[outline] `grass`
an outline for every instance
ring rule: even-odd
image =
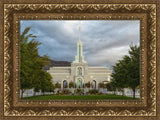
[[[30,97],[25,97],[22,99],[27,100],[102,100],[111,99],[122,100],[120,99],[124,100],[125,98],[125,100],[129,99],[133,99],[134,98],[125,96],[117,95],[110,95],[106,94],[108,95],[42,95]],[[135,98],[138,99],[140,98]]]

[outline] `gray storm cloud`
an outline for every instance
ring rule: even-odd
[[[21,33],[26,27],[30,26],[32,27],[30,31],[30,33],[36,34],[37,38],[36,40],[42,43],[39,47],[39,51],[40,55],[44,55],[45,54],[49,55],[51,59],[61,61],[68,61],[72,62],[74,60],[76,53],[76,44],[79,38],[79,24],[81,27],[81,40],[83,43],[83,49],[84,55],[86,60],[90,66],[106,66],[110,67],[115,64],[117,60],[121,59],[124,55],[128,54],[129,45],[132,43],[138,45],[139,45],[140,37],[140,22],[137,20],[129,21],[131,20],[125,20],[121,21],[115,20],[101,21],[103,20],[97,21],[76,21],[78,20],[72,21],[52,21],[47,20],[33,21],[32,21],[25,20],[21,21]]]

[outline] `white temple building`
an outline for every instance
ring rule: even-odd
[[[47,72],[51,73],[53,85],[54,84],[58,83],[61,84],[61,89],[65,88],[69,88],[69,83],[72,82],[74,83],[74,88],[85,88],[85,84],[89,82],[91,83],[91,87],[95,89],[98,89],[98,84],[102,82],[105,83],[110,81],[110,77],[112,72],[108,67],[98,66],[88,66],[88,63],[84,60],[83,51],[83,44],[80,38],[80,27],[79,30],[79,40],[77,43],[77,55],[75,56],[75,60],[72,62],[70,67],[50,67],[50,68]],[[98,58],[97,59],[98,61]]]

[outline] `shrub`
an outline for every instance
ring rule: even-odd
[[[55,84],[55,88],[61,88],[61,86],[58,82]]]
[[[74,83],[71,81],[69,84],[69,88],[74,87]]]
[[[99,90],[93,89],[91,90],[89,90],[90,95],[91,94],[94,94],[99,93]]]
[[[75,93],[81,94],[82,93],[84,93],[84,89],[77,89],[76,88]]]
[[[89,82],[84,85],[88,88],[90,88],[91,84],[90,82]]]
[[[61,91],[59,89],[56,94],[56,95],[60,95],[61,93]]]
[[[63,89],[63,94],[69,94],[70,93],[69,89],[65,89],[64,91]]]

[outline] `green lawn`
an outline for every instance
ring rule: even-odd
[[[122,99],[124,100],[125,99],[133,99],[132,97],[128,97],[119,95],[40,95],[42,96],[28,97],[22,98],[25,100],[98,100],[113,99],[120,99],[118,100]],[[138,99],[137,97],[136,99]]]

